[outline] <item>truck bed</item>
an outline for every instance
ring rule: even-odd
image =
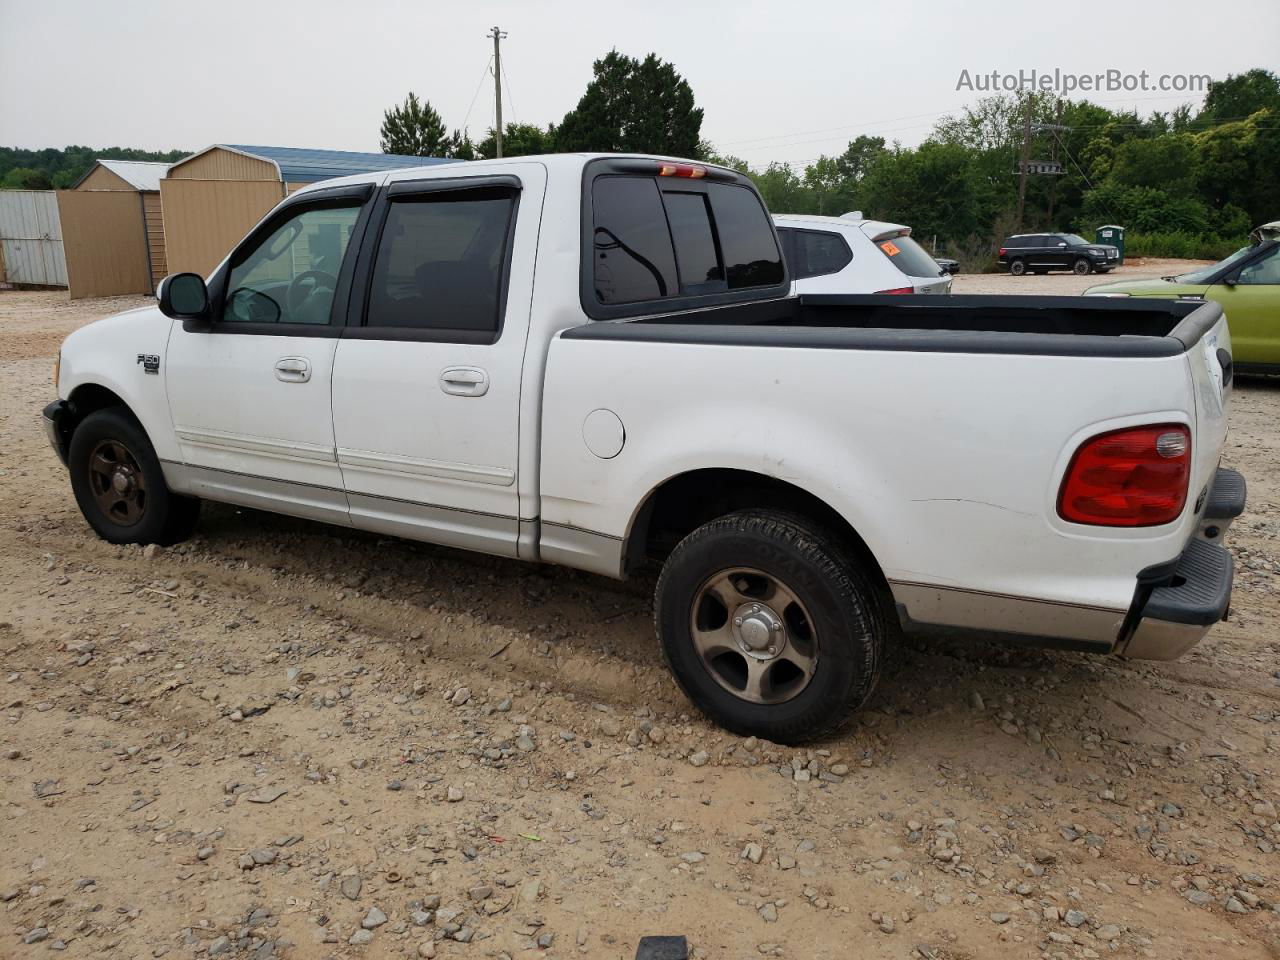
[[[1016,296],[803,295],[784,299],[585,325],[563,332],[565,339],[594,339],[730,345],[942,352],[1028,354],[1047,356],[1157,357],[1178,355],[1186,351],[1217,323],[1223,313],[1216,303],[1187,300]]]

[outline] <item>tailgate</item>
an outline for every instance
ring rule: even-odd
[[[1226,436],[1229,401],[1232,385],[1231,342],[1225,315],[1221,315],[1209,330],[1204,333],[1198,342],[1191,345],[1187,352],[1196,410],[1195,434],[1193,444],[1194,471],[1189,493],[1197,507],[1202,504],[1201,495],[1212,481],[1219,463]]]

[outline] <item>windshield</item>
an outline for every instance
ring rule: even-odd
[[[1072,234],[1063,235],[1067,243],[1073,246],[1086,245],[1089,243],[1078,235]]]
[[[1201,284],[1211,282],[1211,278],[1223,268],[1236,264],[1253,253],[1257,248],[1255,244],[1241,248],[1220,262],[1172,278],[1177,282],[1191,284]]]

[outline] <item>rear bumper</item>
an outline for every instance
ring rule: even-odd
[[[69,403],[63,400],[56,400],[45,407],[42,413],[42,425],[48,440],[64,466],[67,465],[69,428],[72,414]]]
[[[1226,618],[1229,610],[1233,581],[1233,557],[1220,543],[1231,522],[1243,512],[1246,495],[1245,479],[1236,471],[1219,468],[1205,504],[1199,535],[1191,541],[1172,567],[1158,579],[1141,577],[1132,608],[1116,652],[1131,659],[1175,660],[1197,644],[1214,624]]]

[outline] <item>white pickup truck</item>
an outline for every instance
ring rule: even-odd
[[[1017,297],[793,296],[774,227],[750,181],[727,169],[653,157],[562,155],[408,169],[325,182],[296,192],[274,209],[206,280],[188,273],[165,278],[158,303],[80,328],[66,339],[45,426],[89,525],[112,543],[176,542],[192,532],[201,498],[617,577],[658,562],[655,623],[661,648],[686,694],[724,727],[783,743],[822,736],[871,694],[886,645],[901,631],[932,627],[1139,658],[1177,658],[1228,611],[1232,560],[1219,541],[1245,502],[1242,478],[1219,467],[1231,384],[1230,338],[1219,306],[1199,301]]]

